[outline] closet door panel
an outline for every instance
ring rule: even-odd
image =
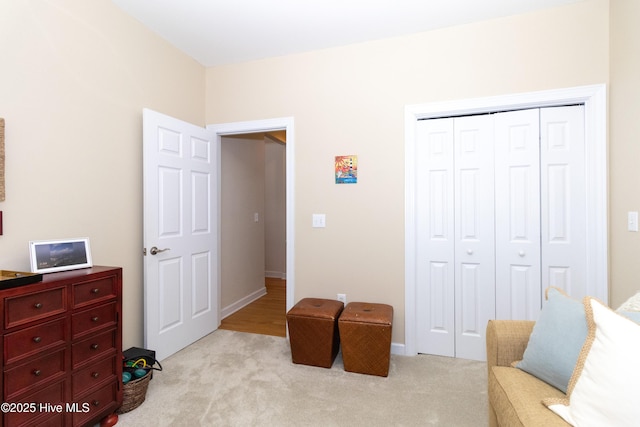
[[[542,291],[549,286],[559,287],[574,298],[581,298],[587,295],[587,281],[586,274],[588,262],[587,256],[586,227],[587,214],[585,164],[584,106],[578,106],[541,108],[541,143],[542,197],[541,201],[542,247]]]
[[[495,317],[495,292],[494,239],[494,177],[493,170],[494,158],[492,120],[490,115],[454,118],[455,215],[455,243],[454,247],[456,271],[455,290],[456,346],[456,357],[480,360],[485,360],[485,332],[487,321]]]
[[[453,188],[453,119],[423,120],[417,123],[416,168],[417,172],[416,185],[416,228],[418,233],[416,253],[417,263],[417,291],[416,312],[418,328],[417,352],[453,357],[455,353],[454,304],[454,257]]]
[[[494,114],[496,197],[496,210],[495,214],[496,230],[496,319],[536,319],[541,308],[540,275],[540,196],[539,109],[524,110]]]
[[[460,266],[460,290],[462,310],[461,323],[461,334],[466,336],[477,337],[481,336],[481,308],[479,303],[481,299],[478,294],[482,289],[479,277],[482,273],[481,269],[479,264],[465,263]]]

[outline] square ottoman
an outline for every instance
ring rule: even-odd
[[[346,371],[387,377],[389,372],[393,310],[390,305],[373,303],[351,302],[345,307],[339,319],[339,330],[342,347],[342,354],[344,365]]]
[[[287,318],[292,358],[292,363],[331,368],[339,349],[338,318],[344,307],[343,303],[336,300],[312,298],[304,298],[288,311]]]

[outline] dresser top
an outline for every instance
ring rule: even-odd
[[[99,273],[109,272],[115,270],[121,270],[121,267],[99,266],[94,266],[92,267],[59,272],[47,273],[43,274],[42,282],[44,283],[51,282],[68,279],[76,279],[81,278],[85,276],[93,275]]]

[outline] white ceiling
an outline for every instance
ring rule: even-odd
[[[439,28],[528,12],[583,0],[111,0],[119,7],[203,65],[207,67],[284,55],[421,32]]]

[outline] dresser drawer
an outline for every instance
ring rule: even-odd
[[[66,343],[66,319],[61,319],[49,322],[4,335],[5,360],[5,364],[9,364],[37,353]]]
[[[44,414],[44,420],[42,411],[36,410],[36,412],[13,412],[5,414],[4,421],[4,426],[61,426],[65,425],[64,421],[65,413],[50,413]],[[58,405],[62,404],[64,409],[65,400],[64,393],[66,382],[62,381],[39,390],[33,394],[15,400],[16,402],[27,403],[36,403],[36,405],[49,403],[53,405]]]
[[[66,288],[61,287],[14,297],[5,298],[5,327],[9,328],[64,312],[66,311]]]
[[[65,349],[60,351],[38,358],[18,366],[9,369],[4,372],[4,387],[5,395],[9,401],[19,394],[29,388],[35,387],[43,383],[56,377],[65,377]]]
[[[117,317],[116,302],[111,303],[91,308],[87,310],[77,313],[72,316],[72,335],[74,339],[78,336],[96,329],[102,328],[108,326],[115,326],[117,322]]]
[[[73,287],[73,308],[76,308],[88,305],[92,303],[109,299],[116,297],[116,275],[74,284]]]
[[[106,356],[111,352],[116,353],[116,330],[113,329],[78,342],[72,346],[72,365],[74,369],[86,361],[101,356]]]
[[[108,379],[117,380],[115,376],[117,372],[116,363],[116,356],[93,363],[89,366],[80,370],[73,374],[72,384],[74,401],[78,401],[78,396],[81,395],[89,389],[98,385]]]
[[[28,413],[24,414],[11,414],[7,416],[6,426],[10,426],[29,427],[33,426],[44,427],[66,427],[65,414],[57,412],[49,413],[36,412],[32,414]]]
[[[92,418],[101,413],[106,416],[111,411],[115,411],[117,408],[117,403],[116,399],[117,393],[117,382],[115,381],[91,392],[87,395],[78,399],[77,401],[80,411],[73,413],[73,425],[83,425]]]

